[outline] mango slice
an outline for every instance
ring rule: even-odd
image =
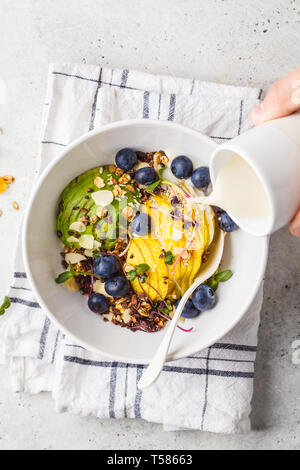
[[[214,223],[212,213],[209,208],[200,207],[194,208],[188,205],[184,220],[192,223],[184,227],[179,215],[174,214],[174,208],[168,198],[164,195],[152,195],[145,204],[141,206],[140,211],[150,214],[152,222],[152,231],[149,235],[132,239],[130,245],[127,256],[127,262],[133,266],[144,263],[150,266],[145,283],[141,286],[137,278],[132,283],[133,289],[138,293],[145,291],[152,301],[170,298],[175,299],[180,298],[193,282],[201,266],[203,253],[212,241],[214,229]],[[165,265],[165,255],[166,251],[171,251],[174,257],[172,265]],[[197,223],[196,227],[193,221]]]

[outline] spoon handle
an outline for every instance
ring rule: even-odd
[[[224,232],[218,231],[216,255],[204,264],[204,268],[195,281],[184,294],[178,305],[173,318],[169,324],[166,332],[154,356],[139,382],[138,387],[141,390],[148,387],[154,383],[162,371],[173,335],[186,302],[197,287],[215,273],[220,264],[224,245]]]
[[[182,298],[178,306],[165,334],[163,339],[160,344],[154,356],[139,382],[138,387],[141,390],[148,387],[154,383],[160,374],[163,368],[169,348],[170,344],[178,322],[187,299],[189,297],[190,293],[189,294],[190,288]]]

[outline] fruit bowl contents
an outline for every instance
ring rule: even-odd
[[[228,215],[220,209],[191,202],[194,195],[207,194],[210,190],[209,168],[205,167],[193,168],[192,160],[182,154],[170,162],[164,151],[146,153],[125,148],[119,151],[115,158],[115,164],[93,168],[75,178],[62,192],[59,204],[56,225],[57,234],[62,244],[62,264],[65,270],[57,277],[56,282],[64,284],[70,289],[88,296],[87,303],[90,310],[108,321],[134,331],[154,332],[163,328],[173,315],[179,300],[193,282],[201,266],[209,257],[214,249],[214,236],[219,229],[229,233],[237,228]],[[213,308],[216,302],[215,292],[219,283],[228,280],[233,273],[229,270],[219,272],[198,287],[186,304],[181,319],[194,318],[202,312]],[[164,175],[170,168],[172,176],[172,182]]]

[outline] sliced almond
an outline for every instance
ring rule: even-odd
[[[97,293],[101,294],[107,297],[112,297],[106,293],[105,288],[105,283],[103,283],[99,280],[96,280],[94,283],[93,290],[96,294]]]
[[[109,314],[103,314],[103,318],[107,319],[108,321],[112,321],[113,317],[113,314],[111,313],[107,313]]]
[[[71,236],[67,238],[67,242],[70,243],[78,243],[78,239],[76,237],[72,236]]]
[[[94,240],[93,243],[93,248],[96,249],[100,248],[101,247],[101,243],[96,240]]]
[[[84,223],[80,221],[75,221],[77,222],[73,222],[69,227],[69,230],[72,231],[72,230],[77,232],[81,233],[85,232],[86,228],[85,224]]]
[[[124,271],[127,273],[134,269],[134,266],[128,263],[125,263],[123,267]]]
[[[81,236],[78,241],[79,245],[83,248],[88,249],[93,249],[94,238],[93,235],[89,235],[85,234],[87,235],[81,235]]]
[[[93,250],[85,249],[84,251],[84,255],[87,257],[93,257]]]
[[[137,171],[139,169],[146,167],[147,167],[151,166],[147,163],[145,162],[139,162],[135,165],[134,170]]]
[[[96,205],[102,206],[107,206],[111,204],[114,198],[112,191],[106,190],[99,190],[101,191],[97,191],[91,194],[91,196],[96,204]]]
[[[13,202],[12,206],[13,204],[13,209],[18,210],[19,210],[19,204],[15,201],[13,201]]]
[[[74,291],[78,291],[79,289],[79,287],[75,279],[74,278],[73,276],[72,278],[68,279],[65,283],[65,284],[68,288],[69,290]]]
[[[86,259],[86,257],[78,253],[67,253],[65,256],[65,260],[67,263],[76,264]]]

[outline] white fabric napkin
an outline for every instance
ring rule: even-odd
[[[121,363],[83,349],[61,334],[45,315],[36,301],[23,268],[20,240],[16,256],[14,278],[9,294],[13,306],[0,321],[0,333],[2,340],[1,359],[9,365],[13,390],[31,393],[51,391],[59,412],[71,412],[86,416],[91,415],[101,418],[143,418],[149,421],[163,424],[165,429],[198,429],[222,433],[245,432],[250,429],[250,414],[260,308],[262,300],[262,288],[242,322],[218,343],[192,357],[168,363],[156,384],[143,392],[137,390],[137,383],[143,372],[143,366]],[[157,119],[175,121],[196,129],[210,136],[218,142],[233,138],[250,127],[248,116],[251,109],[258,104],[261,93],[258,89],[227,86],[167,76],[156,76],[135,71],[111,69],[84,65],[59,64],[50,66],[43,124],[43,133],[39,163],[39,171],[43,170],[53,158],[59,154],[64,146],[84,133],[112,121],[131,118]]]

